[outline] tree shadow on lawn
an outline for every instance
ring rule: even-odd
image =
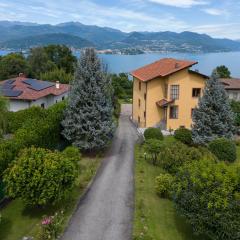
[[[6,238],[11,231],[12,226],[12,222],[7,218],[3,218],[1,219],[0,228],[0,239],[6,239]]]
[[[175,223],[176,227],[179,233],[182,237],[182,239],[191,240],[208,240],[210,239],[206,236],[202,235],[195,235],[193,231],[192,227],[187,221],[185,217],[180,216],[176,211],[174,215]]]

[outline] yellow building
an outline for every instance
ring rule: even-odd
[[[133,85],[133,121],[138,124],[139,127],[144,128],[157,126],[167,130],[172,129],[174,130],[182,126],[182,127],[191,128],[192,120],[192,115],[193,109],[197,106],[199,98],[202,94],[205,82],[208,77],[195,71],[189,69],[198,62],[178,60],[169,58],[165,58],[145,66],[136,70],[131,73],[133,77],[134,84]]]

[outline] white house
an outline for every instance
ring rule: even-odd
[[[67,98],[69,93],[70,87],[68,84],[61,84],[58,82],[55,83],[51,82],[27,78],[20,75],[19,77],[11,79],[6,80],[0,83],[1,92],[3,96],[7,97],[9,100],[9,110],[14,112],[32,107],[33,106],[39,106],[43,108],[47,108],[52,105]]]

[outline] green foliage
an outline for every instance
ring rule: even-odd
[[[74,80],[72,83],[68,104],[65,113],[65,117],[62,123],[64,128],[62,133],[65,138],[75,146],[85,151],[99,151],[106,147],[110,142],[113,136],[115,128],[115,124],[113,118],[113,102],[111,81],[94,49],[85,49],[81,54],[76,71]]]
[[[217,74],[218,74],[220,78],[231,78],[231,73],[229,69],[224,65],[220,65],[222,66],[218,66],[215,70]]]
[[[56,151],[52,152],[48,150],[40,148],[31,147],[25,149],[20,152],[19,156],[5,172],[4,175],[3,180],[6,185],[6,192],[8,196],[13,198],[20,197],[26,204],[35,206],[40,205],[53,204],[63,199],[73,187],[78,173],[72,158],[68,158],[67,155]]]
[[[207,159],[203,159],[200,161],[195,161],[182,167],[176,176],[175,182],[173,185],[173,198],[177,208],[180,213],[185,216],[192,225],[197,234],[206,234],[210,239],[217,240],[234,240],[239,239],[240,235],[239,223],[240,221],[240,209],[239,198],[240,194],[239,190],[240,182],[240,169],[235,166],[227,166],[224,162],[216,163],[215,161]]]
[[[163,135],[160,128],[149,128],[144,131],[144,136],[146,140],[151,139],[163,140]]]
[[[196,148],[194,147],[189,147],[179,142],[176,142],[165,146],[161,151],[159,158],[160,158],[160,163],[164,170],[165,170],[170,173],[176,173],[181,166],[187,163],[200,160],[203,156],[202,152]]]
[[[191,130],[190,130],[186,128],[180,128],[176,130],[175,129],[174,136],[175,138],[185,144],[190,145],[193,143],[192,137],[192,133]]]
[[[54,240],[59,239],[59,234],[60,234],[62,229],[61,228],[64,221],[64,215],[62,210],[61,212],[57,212],[52,216],[46,216],[42,219],[40,227],[40,231],[37,238],[39,240],[45,240],[49,239],[50,240]]]
[[[234,115],[231,109],[228,97],[223,85],[219,82],[217,73],[213,71],[211,78],[207,80],[203,96],[200,100],[198,106],[193,113],[193,122],[192,135],[194,143],[198,144],[205,145],[210,142],[216,138],[223,137],[230,139],[232,138],[235,131],[234,122]]]
[[[19,53],[11,53],[7,55],[0,58],[0,80],[3,80],[18,76],[20,74],[18,73],[23,73],[28,74],[29,70],[29,67],[27,62],[23,54]]]
[[[77,61],[76,57],[72,54],[72,52],[67,46],[63,45],[49,45],[44,47],[43,48],[43,49],[46,53],[49,59],[56,65],[58,69],[63,69],[66,73],[70,73],[73,74],[75,70],[75,68]]]
[[[50,71],[41,73],[40,74],[40,78],[41,80],[52,81],[59,81],[59,82],[64,84],[68,84],[72,81],[74,77],[73,74],[69,73],[66,73],[63,69],[59,69],[57,68]]]
[[[236,101],[232,100],[231,103],[231,108],[235,115],[235,125],[239,127],[240,125],[240,102],[238,101]]]
[[[144,148],[147,154],[151,156],[151,160],[153,165],[159,165],[159,155],[164,146],[164,144],[161,140],[155,139],[150,139],[145,141]]]
[[[113,74],[111,75],[113,88],[114,88],[114,96],[117,96],[118,99],[121,99],[128,100],[132,98],[133,85],[133,81],[129,80],[128,75],[125,73],[124,73],[117,74]]]
[[[9,112],[8,115],[8,129],[11,133],[15,133],[18,129],[22,128],[26,123],[30,121],[34,121],[34,119],[36,119],[38,120],[46,117],[46,110],[42,108],[34,106],[28,109],[22,110],[15,112]]]
[[[171,196],[172,186],[174,178],[171,174],[165,173],[163,173],[156,177],[155,182],[155,187],[157,194],[161,197],[166,198],[170,198]]]
[[[8,107],[8,102],[6,98],[1,97],[1,92],[0,93],[0,140],[5,132],[6,134],[7,128],[7,116],[8,110],[7,105]],[[0,90],[1,91],[1,88]]]
[[[65,102],[60,102],[47,109],[47,110],[34,107],[29,109],[14,113],[12,113],[9,122],[10,127],[15,136],[10,140],[0,142],[0,176],[2,175],[3,171],[7,168],[9,163],[15,158],[18,153],[20,149],[31,146],[42,147],[53,149],[57,148],[61,140],[61,132],[62,130],[61,125],[61,121],[63,118],[63,114],[65,107]]]
[[[209,143],[209,148],[212,153],[221,161],[235,162],[233,161],[235,161],[237,157],[236,146],[234,142],[230,140],[223,138],[218,138],[220,139],[216,139]]]
[[[12,140],[8,140],[0,142],[0,177],[1,179],[4,170],[8,167],[9,163],[13,161],[16,156],[21,148],[21,147],[16,141]]]
[[[30,51],[30,53],[27,58],[30,66],[30,74],[34,77],[39,79],[42,73],[48,72],[52,70],[57,68],[56,64],[52,61],[49,58],[46,52],[42,47],[38,47],[36,48],[32,48]]]

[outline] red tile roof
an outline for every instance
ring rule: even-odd
[[[192,66],[198,63],[199,62],[191,61],[179,60],[171,58],[165,58],[145,66],[131,72],[131,75],[137,78],[142,81],[148,81],[158,77],[163,77],[167,76],[184,69]]]
[[[224,88],[227,90],[240,90],[240,79],[234,78],[221,78],[220,81],[221,82],[224,84]]]
[[[70,87],[68,84],[60,84],[60,86],[58,90],[55,85],[55,84],[52,86],[42,90],[39,91],[29,88],[32,87],[27,84],[23,82],[29,78],[24,77],[17,77],[10,80],[15,80],[12,84],[14,87],[11,89],[22,91],[22,93],[17,97],[9,97],[10,99],[29,100],[36,100],[46,96],[51,95],[58,96],[64,93],[69,91]],[[9,80],[7,80],[3,81],[0,84],[5,84],[3,83]],[[45,81],[38,80],[40,83]]]

